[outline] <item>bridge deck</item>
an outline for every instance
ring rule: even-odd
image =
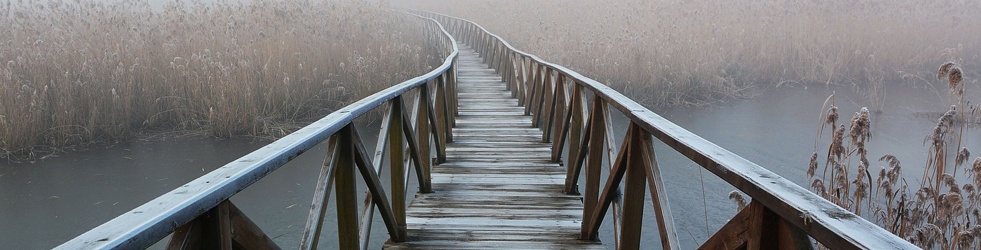
[[[565,168],[550,160],[550,145],[542,142],[542,131],[531,126],[531,117],[524,115],[524,110],[506,88],[500,76],[482,62],[476,52],[459,43],[461,50],[458,72],[459,110],[453,143],[447,144],[447,162],[432,169],[433,194],[417,194],[407,210],[408,241],[401,243],[387,243],[385,249],[432,248],[466,249],[471,248],[521,249],[551,248],[604,249],[598,242],[577,240],[583,211],[580,196],[562,194]]]

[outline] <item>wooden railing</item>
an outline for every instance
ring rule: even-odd
[[[564,148],[568,148],[566,193],[578,193],[579,176],[585,171],[584,210],[580,239],[596,240],[599,227],[612,205],[617,249],[639,249],[646,188],[650,192],[662,247],[669,250],[680,248],[652,141],[659,140],[753,198],[752,202],[703,244],[702,249],[734,248],[761,249],[811,248],[812,244],[806,235],[833,249],[911,249],[916,247],[860,217],[765,169],[678,126],[605,85],[562,66],[547,62],[535,56],[516,49],[504,40],[471,21],[432,13],[416,12],[435,19],[444,24],[455,37],[476,50],[508,82],[508,87],[526,108],[525,113],[534,116],[533,125],[542,129],[544,140],[553,142],[553,160],[559,162]],[[615,145],[610,113],[613,109],[622,113],[630,122],[622,145]],[[604,153],[610,163],[609,178],[601,183],[602,164]],[[622,182],[623,188],[622,197],[619,190]]]
[[[409,176],[407,168],[414,165],[420,192],[431,192],[430,171],[432,150],[436,155],[436,163],[445,161],[445,144],[452,139],[452,127],[456,111],[456,60],[458,53],[456,42],[438,22],[421,16],[424,20],[424,31],[429,44],[437,49],[444,62],[432,71],[383,90],[349,105],[291,134],[188,183],[91,230],[57,247],[61,249],[127,249],[146,248],[173,232],[168,249],[230,249],[234,246],[250,249],[279,249],[277,245],[229,201],[230,197],[282,166],[304,152],[325,141],[328,147],[300,244],[300,249],[316,249],[331,189],[336,193],[338,238],[339,249],[363,249],[367,247],[374,209],[379,209],[391,240],[399,243],[406,239],[405,195]],[[375,151],[371,155],[365,148],[353,120],[375,109],[385,109]],[[355,173],[360,173],[369,191],[358,212]],[[385,190],[379,177],[384,159],[392,159],[388,163],[391,179],[391,190]],[[411,102],[408,110],[404,102]]]

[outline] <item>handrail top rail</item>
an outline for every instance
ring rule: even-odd
[[[631,121],[687,157],[715,174],[807,232],[817,239],[839,242],[841,239],[849,245],[867,248],[918,249],[915,245],[850,212],[790,181],[677,125],[606,85],[563,66],[548,62],[532,54],[516,49],[501,37],[489,31],[475,22],[465,19],[447,15],[425,11],[420,11],[436,15],[440,15],[471,23],[515,53],[531,59],[539,64],[560,72],[588,89],[624,114]]]
[[[444,59],[442,64],[429,72],[384,89],[337,110],[318,120],[292,133],[160,196],[88,231],[54,248],[57,249],[124,249],[141,248],[153,243],[171,233],[177,228],[249,186],[302,153],[314,147],[364,114],[411,90],[424,85],[451,70],[459,51],[455,38],[449,33],[441,23],[431,18],[411,14],[435,23],[445,37],[449,39],[453,51]]]

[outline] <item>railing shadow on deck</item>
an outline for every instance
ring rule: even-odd
[[[500,37],[491,33],[476,23],[464,19],[428,12],[414,12],[438,20],[458,39],[476,50],[495,71],[503,76],[513,94],[525,108],[526,115],[533,115],[533,125],[542,129],[544,141],[552,143],[553,161],[561,162],[563,149],[569,150],[565,160],[567,169],[566,193],[578,193],[579,178],[585,171],[584,212],[580,239],[597,240],[599,227],[612,205],[617,249],[639,249],[646,190],[650,193],[662,246],[666,250],[680,248],[652,141],[659,140],[751,197],[752,202],[705,242],[700,249],[768,249],[813,248],[808,236],[833,249],[916,249],[913,245],[868,221],[761,167],[678,126],[607,86],[560,65],[547,62],[533,55],[516,49]],[[626,136],[618,148],[614,143],[610,113],[614,109],[630,120]],[[610,171],[608,179],[601,183],[601,169],[604,153],[609,161]]]
[[[430,172],[431,164],[445,161],[445,144],[452,139],[452,127],[456,113],[456,62],[459,52],[454,39],[441,24],[432,19],[408,13],[423,19],[425,36],[429,44],[438,50],[443,63],[430,72],[385,89],[340,109],[289,135],[223,166],[60,245],[55,249],[128,249],[145,248],[173,233],[168,249],[279,249],[277,245],[229,200],[234,195],[320,143],[327,142],[327,150],[300,245],[301,249],[316,249],[332,186],[336,195],[339,249],[363,249],[367,247],[374,209],[378,208],[391,240],[399,243],[406,239],[405,195],[409,176],[407,167],[415,170],[419,185],[419,192],[431,192]],[[375,152],[370,153],[364,148],[362,139],[354,125],[354,120],[376,109],[383,109],[384,113]],[[369,191],[358,212],[356,172],[362,177]],[[383,165],[390,165],[391,189],[385,190],[379,178]],[[383,159],[398,159],[384,164]],[[431,161],[432,153],[437,157]]]

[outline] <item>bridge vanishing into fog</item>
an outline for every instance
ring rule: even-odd
[[[605,85],[569,69],[518,50],[473,22],[433,13],[412,12],[427,20],[424,33],[445,59],[443,64],[429,73],[385,89],[337,111],[289,135],[136,208],[61,245],[60,249],[127,249],[147,247],[170,235],[169,249],[276,249],[281,248],[229,200],[232,196],[318,144],[326,143],[327,149],[299,249],[316,249],[322,241],[335,241],[340,249],[367,249],[376,208],[389,235],[385,249],[603,249],[598,233],[603,220],[612,221],[615,238],[603,240],[619,249],[690,249],[696,246],[680,246],[653,145],[657,139],[751,197],[752,201],[698,248],[705,249],[767,249],[812,248],[816,242],[833,249],[907,249],[915,246],[797,185],[670,122]],[[368,152],[353,120],[379,109],[383,115],[375,150]],[[611,113],[618,112],[629,120],[626,135],[615,144]],[[329,212],[336,213],[337,236],[320,235]],[[654,216],[658,234],[642,235],[644,216]],[[418,193],[407,205],[406,193],[411,182],[418,182]],[[641,238],[657,238],[660,246],[641,246]],[[369,190],[362,202],[358,200],[359,181]],[[329,211],[328,201],[333,192],[336,209]],[[643,212],[649,204],[654,209],[650,215]]]

